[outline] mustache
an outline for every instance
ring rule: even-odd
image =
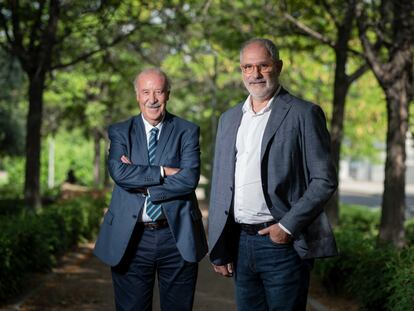
[[[162,105],[158,102],[154,102],[156,103],[145,103],[145,107],[150,108],[158,108]]]
[[[264,79],[252,79],[248,81],[249,84],[262,83],[266,83],[266,80]]]

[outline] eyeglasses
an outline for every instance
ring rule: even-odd
[[[256,65],[252,64],[241,65],[241,68],[244,74],[249,74],[253,73],[255,66],[259,72],[262,73],[267,73],[271,72],[273,68],[273,64],[271,63],[268,64],[264,63],[265,64],[260,64]]]

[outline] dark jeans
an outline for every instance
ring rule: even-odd
[[[116,311],[147,311],[152,310],[152,304],[153,290],[156,273],[158,277],[161,310],[166,311],[174,310],[181,311],[192,310],[198,269],[198,263],[190,263],[183,260],[177,248],[173,237],[169,228],[155,230],[140,230],[139,235],[138,244],[134,247],[129,247],[129,252],[133,251],[133,256],[129,255],[127,262],[122,262],[120,266],[112,268],[112,276],[115,294]]]
[[[257,235],[249,235],[242,231],[240,236],[238,253],[238,257],[236,261],[235,274],[236,295],[237,307],[238,311],[265,311],[269,310],[292,311],[306,310],[306,303],[309,280],[310,268],[313,262],[308,260],[303,260],[299,257],[294,249],[292,244],[275,244],[268,235],[263,236]]]

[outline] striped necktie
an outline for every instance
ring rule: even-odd
[[[155,159],[157,146],[158,138],[157,140],[159,129],[157,128],[152,128],[150,132],[150,136],[148,148],[148,154],[149,162],[150,166],[155,164]],[[162,210],[161,205],[155,204],[154,204],[150,201],[148,197],[147,198],[147,209],[146,211],[147,215],[152,219],[150,220],[156,221],[162,214]]]

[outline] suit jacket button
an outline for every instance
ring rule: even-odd
[[[137,215],[132,215],[133,218],[137,218]]]
[[[226,210],[225,213],[227,215],[230,213]]]

